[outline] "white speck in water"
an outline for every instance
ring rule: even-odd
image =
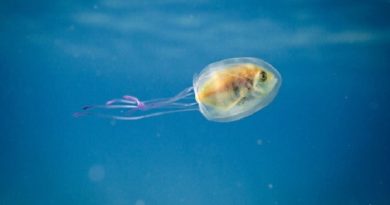
[[[135,202],[135,205],[145,205],[145,202],[143,200],[139,199]]]
[[[272,183],[270,183],[267,185],[269,189],[273,189],[274,187]]]
[[[103,166],[101,165],[94,165],[90,167],[88,174],[89,179],[94,182],[98,182],[104,179],[105,175],[105,170]]]
[[[263,140],[259,139],[256,141],[257,145],[262,145],[263,144]]]

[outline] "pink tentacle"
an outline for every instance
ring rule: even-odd
[[[128,95],[124,95],[123,98],[124,99],[136,102],[140,101],[139,100],[137,97]]]
[[[107,109],[125,109],[138,108],[138,106],[134,105],[91,105],[83,107],[83,110],[89,110],[98,108]]]
[[[122,99],[113,99],[108,101],[104,104],[109,105],[111,105],[117,103],[132,104],[136,104],[136,102]]]
[[[123,96],[124,99],[132,101],[136,103],[138,108],[141,109],[145,109],[145,104],[138,99],[139,98],[132,96],[127,95]]]

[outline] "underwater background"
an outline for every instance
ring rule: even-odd
[[[389,114],[390,18],[390,0],[358,1],[315,0],[279,1],[232,0],[190,1],[180,0],[128,1],[122,0],[48,1],[1,0],[0,5],[0,99],[1,110],[0,137],[0,205],[66,205],[71,204],[98,205],[314,205],[342,204],[347,205],[390,205],[390,118]],[[172,96],[192,84],[192,77],[210,63],[227,58],[244,56],[258,57],[270,63],[282,74],[283,81],[279,94],[269,106],[249,117],[230,123],[219,123],[208,121],[198,112],[179,113],[136,121],[117,121],[89,116],[78,118],[71,116],[85,105],[98,103],[127,94],[137,96],[144,100]]]

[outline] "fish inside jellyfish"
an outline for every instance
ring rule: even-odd
[[[119,120],[136,120],[173,113],[191,111],[200,111],[206,119],[219,122],[228,122],[238,120],[253,114],[268,105],[274,99],[278,92],[282,82],[281,74],[270,64],[258,58],[245,57],[239,58],[231,58],[212,63],[206,66],[199,74],[194,76],[193,82],[193,86],[184,89],[175,96],[168,98],[162,98],[143,101],[134,96],[126,95],[121,98],[110,100],[103,104],[99,105],[93,105],[83,106],[82,111],[74,114],[74,116],[78,117],[86,115],[92,115]]]

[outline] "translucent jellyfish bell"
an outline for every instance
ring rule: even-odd
[[[209,120],[221,122],[225,122],[234,121],[250,115],[258,111],[269,104],[277,94],[282,81],[282,79],[278,71],[271,65],[262,60],[255,58],[232,58],[210,64],[198,75],[194,77],[193,85],[196,99],[199,105],[200,112]]]
[[[120,120],[137,120],[172,113],[199,110],[208,120],[220,122],[226,122],[238,120],[254,113],[266,106],[275,98],[281,85],[282,79],[278,71],[269,64],[262,60],[255,58],[246,58],[235,58],[227,59],[210,64],[203,69],[200,74],[195,76],[193,82],[193,86],[185,89],[173,97],[156,99],[146,101],[142,101],[134,96],[126,95],[121,98],[109,100],[105,104],[101,105],[84,106],[82,112],[75,113],[76,117],[90,114]],[[104,112],[96,112],[92,110],[107,110]],[[112,113],[113,109],[116,112]]]

